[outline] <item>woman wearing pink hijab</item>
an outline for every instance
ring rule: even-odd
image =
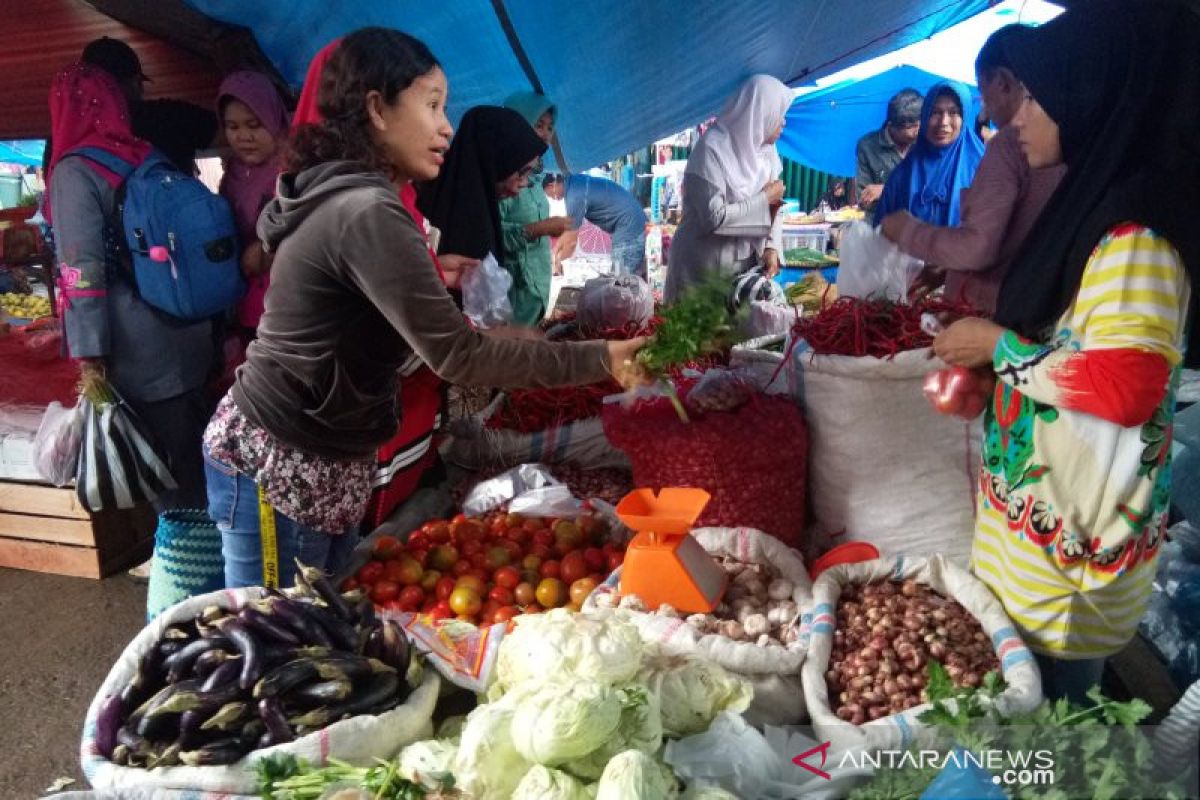
[[[245,70],[229,74],[220,85],[217,102],[218,111],[231,152],[226,164],[219,193],[229,201],[233,209],[243,248],[242,267],[248,282],[247,292],[237,309],[238,320],[248,339],[252,337],[262,315],[269,278],[269,259],[264,252],[255,230],[259,214],[264,206],[275,195],[275,182],[280,170],[279,156],[287,139],[289,123],[287,111],[282,99],[269,78],[262,73]]]

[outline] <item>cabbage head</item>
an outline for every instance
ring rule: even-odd
[[[476,800],[504,800],[510,797],[523,776],[532,765],[524,759],[514,744],[512,735],[515,703],[494,703],[480,705],[470,713],[464,726],[453,770],[457,786]]]
[[[647,656],[636,680],[644,684],[658,697],[662,712],[663,732],[669,737],[684,737],[705,731],[721,711],[742,712],[748,708],[753,698],[753,687],[749,682],[730,672],[714,662],[694,656],[671,656],[656,654]]]
[[[545,613],[518,617],[515,630],[502,641],[497,659],[495,683],[488,693],[489,699],[496,699],[523,681],[532,680],[543,683],[547,674],[566,684],[580,678],[611,685],[630,681],[639,668],[644,647],[636,627],[631,622],[613,617],[602,619],[587,619],[566,609],[555,609]]]
[[[634,797],[640,800],[666,800],[676,795],[676,781],[670,769],[651,756],[635,749],[618,754],[608,763],[599,781],[596,800],[629,800]]]
[[[590,680],[578,680],[571,683],[548,683],[521,698],[512,719],[512,739],[519,754],[528,761],[548,766],[557,766],[595,751],[613,736],[621,720],[621,697],[616,690],[605,684]]]
[[[564,772],[535,764],[523,777],[513,794],[512,800],[591,800],[593,795],[582,782]]]
[[[617,689],[621,700],[621,718],[616,730],[600,748],[582,758],[566,763],[562,768],[586,780],[598,780],[609,761],[618,754],[627,750],[637,750],[652,755],[657,754],[662,745],[663,733],[659,703],[657,697],[640,684],[629,684]]]

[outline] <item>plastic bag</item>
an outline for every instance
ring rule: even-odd
[[[853,222],[843,228],[839,247],[840,263],[837,282],[838,296],[852,296],[857,297],[882,296],[895,301],[905,301],[909,286],[924,266],[923,262],[905,254],[883,236],[879,230],[864,222]]]
[[[633,274],[612,275],[589,279],[580,292],[576,306],[576,317],[580,330],[589,335],[596,332],[618,330],[628,327],[640,329],[646,326],[654,312],[654,300],[652,292],[646,281]]]
[[[687,408],[700,413],[709,412],[731,411],[741,406],[749,400],[756,390],[750,383],[735,371],[718,368],[707,370],[687,395]]]
[[[464,313],[480,328],[492,328],[509,323],[512,319],[512,308],[508,295],[512,285],[512,277],[499,264],[490,252],[475,269],[467,271],[462,280],[463,302]]]
[[[544,465],[531,463],[518,466],[477,484],[467,495],[462,502],[462,512],[469,517],[482,516],[488,512],[527,493],[546,488],[561,487],[561,482],[556,479]]]
[[[81,504],[93,512],[109,509],[130,509],[141,503],[149,503],[165,492],[178,487],[163,457],[156,452],[150,431],[114,389],[108,385],[105,396],[98,396],[96,406],[86,397],[80,397],[79,406],[83,424],[76,471],[77,481],[76,492]]]
[[[749,314],[745,316],[740,326],[740,331],[743,336],[752,339],[775,335],[786,334],[790,329],[797,319],[797,313],[792,306],[771,301],[753,301],[749,307]]]
[[[33,460],[38,473],[49,482],[60,487],[67,485],[75,478],[80,447],[83,424],[83,416],[78,405],[67,409],[56,400],[47,406],[33,443]]]

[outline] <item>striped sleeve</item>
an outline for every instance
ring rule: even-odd
[[[1041,347],[1008,331],[1001,339],[993,361],[998,377],[1036,401],[1065,409],[1084,412],[1124,426],[1140,425],[1149,419],[1166,394],[1172,368],[1182,360],[1180,345],[1188,293],[1187,278],[1176,250],[1167,242],[1143,227],[1127,226],[1113,230],[1095,250],[1086,267],[1075,302],[1065,322],[1072,342]]]

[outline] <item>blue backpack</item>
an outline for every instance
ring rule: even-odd
[[[247,287],[240,268],[240,254],[234,217],[227,201],[209,190],[199,180],[180,171],[162,154],[154,149],[140,165],[134,165],[106,151],[88,146],[72,152],[108,169],[123,179],[118,194],[118,229],[122,230],[132,265],[133,278],[140,297],[150,305],[182,320],[202,320],[226,311],[242,297]]]

